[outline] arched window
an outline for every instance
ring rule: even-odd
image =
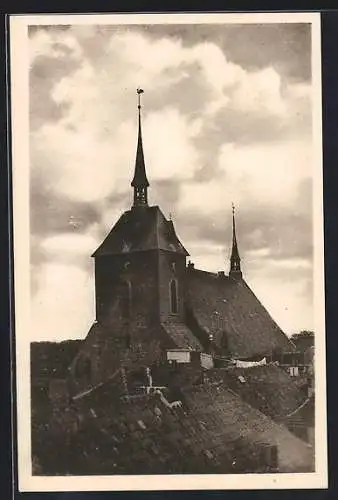
[[[170,303],[171,313],[173,314],[177,314],[178,312],[178,300],[177,285],[177,281],[175,280],[171,280],[170,285]]]
[[[124,281],[119,284],[117,292],[118,299],[119,299],[121,315],[123,319],[128,319],[130,318],[131,310],[131,283],[128,281]]]

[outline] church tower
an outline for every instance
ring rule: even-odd
[[[141,115],[141,106],[140,95],[145,92],[141,88],[137,89],[138,99],[138,139],[136,156],[134,176],[131,185],[134,189],[134,203],[133,207],[148,207],[148,195],[147,191],[149,186],[149,184],[146,173],[142,138]]]
[[[234,280],[238,280],[242,279],[241,264],[241,260],[239,254],[237,240],[236,232],[235,215],[235,208],[232,204],[232,250],[230,260],[230,268],[229,277]]]
[[[96,320],[102,323],[109,324],[118,317],[124,318],[125,322],[147,324],[172,318],[183,317],[183,307],[184,293],[183,286],[187,252],[178,238],[172,221],[166,219],[159,207],[149,205],[148,200],[149,182],[147,176],[143,147],[142,132],[141,101],[142,89],[138,89],[138,137],[134,173],[131,183],[133,190],[133,202],[130,209],[123,213],[106,238],[93,255],[95,260]]]

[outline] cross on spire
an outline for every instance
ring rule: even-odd
[[[235,207],[232,202],[232,251],[230,259],[230,269],[229,276],[234,279],[241,279],[242,275],[240,263],[241,259],[240,258],[238,249],[236,233],[235,212]]]
[[[148,202],[147,189],[149,187],[149,183],[146,174],[145,163],[144,158],[142,137],[141,118],[141,96],[144,92],[144,90],[140,88],[137,89],[138,101],[138,137],[136,157],[135,164],[134,176],[131,185],[134,189],[134,202],[133,206],[136,207],[148,206]]]

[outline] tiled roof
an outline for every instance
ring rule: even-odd
[[[220,379],[240,396],[245,401],[265,414],[275,419],[281,418],[296,410],[307,399],[304,395],[298,388],[291,377],[282,369],[271,364],[260,366],[242,369],[240,368],[218,369],[212,370],[208,372],[208,377],[215,380]]]
[[[199,351],[203,350],[202,346],[196,337],[192,333],[188,327],[182,322],[168,322],[170,321],[161,323],[161,324],[165,331],[173,341],[176,347],[184,349],[185,348]]]
[[[188,253],[179,240],[176,234],[172,221],[168,221],[157,205],[149,207],[143,207],[140,209],[132,209],[124,212],[103,242],[93,254],[94,257],[130,252],[156,249],[160,249],[183,254],[188,256]]]
[[[280,472],[308,471],[313,470],[313,451],[310,447],[288,431],[284,425],[278,424],[258,410],[253,408],[232,391],[224,389],[221,385],[209,387],[207,385],[184,391],[185,398],[190,411],[197,419],[201,418],[214,428],[221,429],[224,437],[230,442],[239,436],[255,444],[274,444],[278,445],[278,451]]]
[[[271,446],[278,446],[279,472],[312,471],[312,449],[281,425],[276,423],[243,401],[239,396],[223,387],[206,383],[198,386],[186,386],[179,389],[174,396],[169,388],[160,394],[134,394],[127,399],[116,397],[116,387],[107,383],[74,403],[69,419],[73,422],[79,422],[76,432],[70,437],[68,453],[62,462],[54,462],[54,467],[65,467],[66,471],[59,472],[74,474],[143,474],[262,472],[266,470],[258,456],[262,449]],[[44,447],[34,446],[40,461],[52,459]],[[58,433],[55,454],[60,451],[60,423],[56,428]],[[66,453],[67,441],[62,439],[62,453]],[[50,443],[53,438],[51,433],[44,443]],[[173,401],[181,401],[176,405],[172,405]],[[68,423],[64,430],[69,433]]]
[[[100,323],[94,323],[91,328],[79,351],[70,364],[71,379],[73,387],[72,391],[76,393],[85,389],[90,388],[86,382],[76,376],[76,365],[80,359],[89,357],[90,359],[99,360],[98,369],[94,371],[91,387],[98,385],[107,380],[114,373],[116,369],[122,366],[131,367],[144,366],[148,366],[156,362],[162,356],[161,341],[158,335],[158,329],[147,328],[140,326],[137,331],[138,337],[138,343],[136,347],[128,348],[126,344],[123,325],[104,325]]]
[[[260,354],[269,355],[275,350],[293,350],[294,346],[272,318],[244,280],[235,281],[226,276],[222,276],[194,269],[187,269],[187,298],[188,314],[193,315],[201,330],[204,330],[206,337],[211,333],[219,344],[233,357],[244,358]]]
[[[163,355],[166,349],[174,348],[201,351],[202,347],[199,342],[185,324],[177,320],[171,322],[164,322],[157,326],[150,326],[140,325],[130,327],[136,332],[135,340],[137,344],[137,350],[132,344],[128,348],[125,341],[125,325],[121,324],[109,324],[105,325],[97,322],[92,325],[80,349],[70,364],[73,370],[77,362],[78,358],[83,356],[96,357],[100,358],[100,379],[93,383],[100,383],[111,375],[118,366],[149,366],[160,359]],[[73,381],[76,385],[76,376]]]

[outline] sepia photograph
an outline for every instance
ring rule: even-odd
[[[16,395],[19,491],[311,488],[327,488],[324,282],[321,99],[320,14],[179,14],[61,15],[12,16],[10,25],[14,252]]]

